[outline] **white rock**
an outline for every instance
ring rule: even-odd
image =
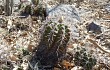
[[[1,34],[4,35],[8,33],[8,31],[2,28],[0,28],[0,36]]]
[[[12,26],[12,20],[10,18],[8,21],[7,27],[9,30]]]
[[[18,68],[19,68],[16,64],[13,69],[14,70],[18,70]]]
[[[82,70],[83,68],[79,66],[76,66],[71,69],[72,70]]]
[[[68,47],[67,52],[71,52],[72,53],[74,49],[73,48],[69,48]]]
[[[74,19],[78,19],[76,20],[80,21],[80,19],[76,10],[75,9],[74,5],[62,5],[64,4],[56,6],[55,7],[47,8],[47,12],[49,17],[55,21],[60,19],[58,18],[62,18],[60,17],[63,16],[66,22],[74,21],[72,20]]]

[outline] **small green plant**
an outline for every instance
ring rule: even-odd
[[[29,55],[29,51],[24,49],[22,49],[23,53],[23,56]]]
[[[92,67],[96,65],[96,61],[98,61],[91,55],[93,54],[89,54],[91,53],[87,52],[85,48],[77,48],[78,50],[75,54],[74,56],[75,60],[74,61],[75,65],[81,66],[86,70],[92,70]]]

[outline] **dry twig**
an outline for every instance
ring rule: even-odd
[[[98,48],[102,51],[106,53],[109,53],[110,55],[110,52],[109,52],[105,50],[99,45],[94,41],[91,39],[86,39],[89,41],[94,44],[94,46]]]

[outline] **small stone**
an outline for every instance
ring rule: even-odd
[[[91,31],[92,31],[92,32],[97,34],[102,33],[101,28],[101,27],[93,22],[91,23],[90,24],[86,26],[86,28],[88,32]]]
[[[28,45],[28,51],[31,52],[34,50],[35,46],[33,45]]]
[[[16,56],[12,55],[9,56],[9,57],[11,61],[17,61],[18,59]]]
[[[71,69],[72,70],[83,70],[83,68],[79,66],[76,66]]]

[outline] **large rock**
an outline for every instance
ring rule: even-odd
[[[75,21],[76,20],[80,21],[80,19],[76,10],[75,9],[74,5],[68,5],[60,4],[62,5],[58,5],[53,7],[48,7],[47,5],[47,11],[49,19],[56,21],[60,19],[58,18],[61,18],[63,16],[64,17],[64,21],[69,22]]]

